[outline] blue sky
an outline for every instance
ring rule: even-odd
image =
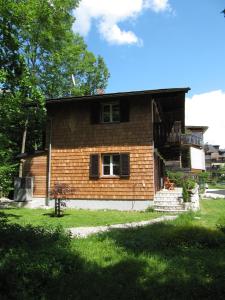
[[[188,97],[189,103],[193,103],[191,110],[187,105],[187,121],[193,125],[205,125],[214,126],[216,110],[211,116],[213,99],[217,96],[219,103],[225,103],[225,19],[220,12],[225,8],[225,2],[220,0],[117,0],[81,0],[80,7],[75,12],[77,19],[74,25],[74,30],[79,32],[84,37],[89,49],[97,55],[103,56],[111,75],[106,92],[112,92],[179,87],[191,87]],[[212,134],[210,129],[206,136],[208,142],[219,143],[225,147],[225,138],[222,138],[218,131],[225,129],[225,124],[222,116]],[[206,118],[191,118],[196,109],[201,109],[204,102],[203,98],[208,107],[203,109]]]

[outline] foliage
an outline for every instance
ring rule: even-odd
[[[217,222],[217,228],[223,232],[224,234],[225,232],[225,217],[223,216],[224,217],[220,217]]]
[[[65,201],[71,193],[72,191],[70,187],[66,184],[57,182],[58,183],[55,183],[53,188],[51,191],[51,196],[53,200],[54,198],[55,204],[55,211],[54,215],[57,217],[61,217],[63,214],[63,207],[66,207],[66,203]]]
[[[93,53],[88,51],[83,39],[78,35],[73,32],[72,27],[76,25],[73,13],[78,4],[78,0],[53,0],[49,1],[41,0],[18,1],[8,0],[0,0],[2,28],[2,45],[5,69],[8,73],[9,66],[4,54],[8,50],[11,54],[11,61],[15,61],[14,69],[19,65],[20,74],[23,64],[28,69],[32,87],[38,87],[46,97],[56,97],[68,95],[83,95],[95,93],[98,88],[105,88],[109,74],[106,66],[102,57],[95,57]],[[71,76],[73,73],[76,83],[76,87],[74,88]]]
[[[183,187],[182,195],[184,203],[185,202],[189,202],[190,200],[190,196],[188,192],[187,188],[185,184],[183,184],[182,189]]]
[[[12,190],[13,183],[13,179],[17,170],[17,164],[13,165],[6,165],[0,166],[0,199],[1,197],[2,196],[7,196]]]
[[[196,181],[190,177],[186,177],[184,180],[184,182],[186,186],[186,187],[188,190],[192,190],[196,185]]]
[[[169,177],[170,181],[171,181],[176,185],[174,186],[180,187],[182,186],[184,177],[184,173],[180,172],[174,172],[166,170],[168,171],[166,172],[168,177]]]
[[[203,184],[207,183],[210,177],[210,172],[204,171],[206,172],[202,172],[198,174],[198,178],[199,184]]]
[[[196,185],[196,181],[191,177],[181,172],[175,172],[167,171],[167,175],[172,182],[178,187],[182,187],[183,189],[182,195],[183,197],[184,202],[189,202],[190,200],[190,192]]]
[[[78,5],[79,0],[53,0],[49,1],[43,0],[0,0],[0,63],[1,67],[0,74],[0,126],[1,130],[0,141],[0,157],[10,154],[5,164],[13,165],[17,154],[21,152],[22,139],[26,132],[26,153],[43,147],[43,132],[45,128],[45,98],[72,95],[87,95],[96,93],[97,89],[106,87],[109,73],[102,57],[97,57],[88,50],[83,38],[73,32],[74,20],[73,11]],[[72,74],[76,82],[75,88],[72,79]]]

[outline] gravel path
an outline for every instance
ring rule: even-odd
[[[148,225],[165,221],[177,219],[177,215],[173,215],[175,216],[164,216],[154,219],[148,221],[134,222],[122,224],[118,224],[106,226],[86,227],[82,227],[70,228],[66,229],[71,233],[72,237],[85,238],[89,236],[90,235],[94,234],[108,231],[112,229],[122,229],[139,227]]]
[[[207,189],[204,194],[203,196],[206,198],[213,198],[211,199],[220,198],[225,198],[225,189]]]

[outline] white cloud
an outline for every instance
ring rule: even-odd
[[[209,128],[204,135],[204,142],[207,142],[211,144],[217,144],[224,148],[225,148],[225,92],[220,90],[216,90],[218,91],[213,91],[206,93],[195,95],[191,98],[186,98],[186,125],[205,125],[209,127]]]
[[[112,44],[133,44],[142,45],[142,40],[136,36],[135,32],[122,30],[119,25],[119,23],[133,19],[137,18],[143,10],[148,9],[153,11],[157,13],[165,11],[172,11],[168,0],[81,0],[79,7],[74,12],[76,19],[73,27],[74,31],[79,33],[84,36],[88,34],[91,28],[92,22],[94,20],[96,21],[98,30],[101,36],[108,42]]]

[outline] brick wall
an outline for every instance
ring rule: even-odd
[[[85,102],[50,105],[48,109],[48,114],[52,116],[52,152],[51,169],[52,173],[51,182],[51,187],[56,182],[66,183],[71,187],[73,191],[69,198],[80,199],[153,199],[154,193],[154,182],[153,169],[154,161],[152,141],[151,99],[133,97],[130,100],[130,121],[128,122],[113,124],[91,124],[90,119],[90,103]],[[116,178],[100,178],[96,180],[89,179],[89,172],[90,154],[99,153],[124,153],[122,152],[130,153],[130,176],[128,179]]]

